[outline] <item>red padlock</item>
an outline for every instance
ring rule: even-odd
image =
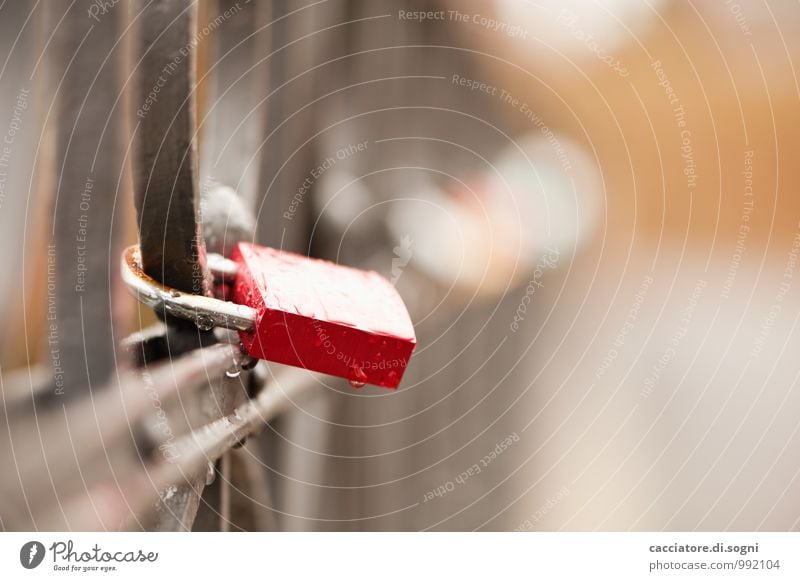
[[[404,304],[393,286],[376,272],[360,270],[287,252],[240,242],[231,257],[239,266],[233,289],[233,302],[256,308],[257,318],[253,331],[239,331],[242,342],[250,356],[348,378],[353,386],[360,387],[366,383],[393,388],[397,388],[416,344],[414,329]]]
[[[238,330],[245,350],[254,357],[346,378],[356,388],[368,383],[393,389],[398,386],[416,344],[414,329],[402,300],[392,285],[378,273],[363,271],[300,255],[245,243],[235,246],[231,261],[220,260],[233,266],[225,274],[232,278],[232,302],[177,291],[156,282],[141,270],[136,246],[126,249],[122,262],[122,279],[140,301],[164,313],[192,320],[203,330],[218,326]]]

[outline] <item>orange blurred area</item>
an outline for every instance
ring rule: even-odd
[[[752,179],[753,207],[750,223],[748,254],[759,256],[769,247],[779,254],[798,226],[798,166],[795,161],[800,133],[799,89],[795,64],[800,48],[797,8],[788,3],[735,2],[702,3],[662,2],[657,10],[640,5],[640,28],[626,29],[624,20],[605,36],[611,47],[603,47],[596,25],[554,2],[545,26],[561,28],[563,44],[529,43],[523,47],[512,38],[502,43],[484,29],[469,30],[491,54],[498,50],[508,65],[489,58],[482,60],[486,73],[511,93],[528,99],[553,128],[584,144],[596,158],[603,174],[609,238],[623,244],[689,243],[693,252],[724,261],[739,233],[747,179]],[[520,1],[504,13],[518,12],[523,23],[535,21],[534,13],[542,11]],[[621,62],[628,75],[622,76],[595,51]],[[563,10],[579,19],[570,27],[566,16],[552,18]],[[518,111],[506,106],[506,114],[521,125]]]

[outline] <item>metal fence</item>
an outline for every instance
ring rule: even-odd
[[[447,40],[440,30],[421,31],[381,24],[391,3],[233,2],[111,1],[17,8],[2,27],[30,49],[16,76],[31,95],[25,123],[37,125],[30,179],[25,223],[14,235],[36,242],[19,265],[19,303],[9,302],[2,315],[10,327],[24,330],[25,338],[5,337],[4,355],[20,371],[3,374],[3,419],[10,437],[0,445],[0,515],[4,529],[265,530],[423,528],[451,516],[449,500],[434,508],[421,506],[424,493],[463,465],[447,449],[479,449],[506,436],[510,404],[524,395],[521,384],[507,383],[502,396],[486,400],[487,371],[462,364],[440,365],[457,355],[495,350],[491,368],[503,370],[519,359],[519,350],[497,352],[503,335],[487,329],[487,313],[514,310],[511,303],[463,313],[455,322],[436,321],[419,332],[434,345],[416,358],[407,380],[412,388],[393,397],[355,396],[347,385],[304,371],[263,363],[244,371],[236,336],[138,308],[119,280],[119,259],[125,246],[139,239],[143,269],[159,282],[196,295],[213,291],[213,279],[204,260],[206,249],[225,255],[241,239],[369,267],[393,265],[393,245],[378,216],[342,255],[333,250],[343,234],[339,223],[319,219],[318,204],[301,190],[327,191],[352,171],[362,176],[378,209],[409,186],[402,175],[372,172],[378,159],[368,145],[408,125],[402,110],[416,109],[415,129],[456,131],[460,142],[496,151],[494,136],[442,120],[440,106],[464,100],[457,88],[420,106],[416,91],[445,70],[474,68],[468,54],[446,50],[425,64],[431,75],[407,72],[422,50],[396,51],[386,44],[408,47]],[[396,155],[405,167],[424,163],[439,145],[434,140]],[[340,167],[317,180],[309,171],[342,150]],[[408,295],[411,308],[425,309],[424,281],[416,280],[417,294]],[[436,341],[445,323],[456,330],[444,340]],[[417,444],[407,440],[410,433],[423,435]],[[478,423],[459,422],[468,412]],[[455,169],[469,162],[453,157]],[[394,447],[410,452],[392,457]]]

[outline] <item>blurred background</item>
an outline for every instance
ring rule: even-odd
[[[137,75],[144,59],[142,18],[152,4],[197,12],[186,53],[164,53],[165,87],[195,75],[186,97],[194,127],[183,130],[185,152],[196,148],[195,193],[203,202],[206,245],[224,253],[207,216],[240,203],[245,218],[226,217],[221,231],[241,239],[378,271],[394,284],[409,308],[419,343],[398,391],[321,379],[233,455],[249,486],[232,486],[243,514],[230,516],[232,528],[284,530],[789,530],[800,529],[800,409],[797,257],[800,250],[799,85],[794,63],[800,56],[800,7],[791,2],[760,0],[709,2],[589,0],[303,1],[159,3],[96,0],[63,6],[0,5],[0,259],[1,383],[3,391],[2,528],[150,528],[142,520],[104,519],[104,502],[124,503],[128,490],[158,487],[146,477],[127,488],[111,477],[103,501],[82,478],[81,460],[63,468],[95,509],[91,519],[43,521],[26,495],[27,481],[47,474],[46,443],[33,437],[38,419],[114,386],[115,376],[137,364],[119,341],[158,322],[119,282],[119,253],[137,240],[136,181],[159,163],[159,144],[176,128],[169,121],[141,135],[150,107],[166,106]],[[209,481],[194,528],[218,500]],[[60,506],[67,494],[53,481],[44,487]],[[175,184],[165,179],[148,195],[169,196]],[[153,144],[151,158],[137,154],[137,138]],[[20,458],[39,454],[40,462],[20,468]],[[102,462],[112,466],[115,452],[106,446]],[[89,411],[84,420],[93,427],[103,421]]]

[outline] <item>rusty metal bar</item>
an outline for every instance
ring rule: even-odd
[[[29,414],[13,417],[8,428],[15,438],[0,445],[0,462],[16,470],[16,478],[0,480],[0,513],[12,520],[24,522],[58,512],[54,506],[93,482],[107,478],[110,472],[114,480],[125,478],[125,474],[142,466],[149,450],[157,450],[160,443],[153,435],[155,431],[148,428],[148,416],[206,385],[209,377],[219,376],[235,365],[239,352],[238,345],[216,345],[211,347],[194,351],[180,358],[152,365],[146,371],[132,370],[121,375],[115,383],[67,407],[36,415],[34,422]],[[25,497],[35,499],[30,516],[23,513]],[[72,523],[67,519],[62,526],[73,528]],[[181,434],[175,426],[176,438]]]
[[[117,480],[95,480],[89,490],[63,502],[61,514],[54,510],[47,511],[41,522],[41,527],[58,529],[68,522],[71,528],[79,530],[134,528],[141,525],[138,515],[145,513],[159,495],[171,503],[166,505],[174,512],[170,515],[179,521],[185,510],[196,510],[201,492],[184,483],[190,475],[202,473],[204,482],[207,466],[291,406],[297,399],[308,395],[321,380],[318,374],[304,370],[284,367],[256,398],[236,408],[233,413],[179,438],[174,444],[174,454],[169,458],[162,458],[144,467],[140,465]],[[105,508],[101,515],[92,509],[92,502],[102,498]],[[193,485],[197,479],[189,479]],[[189,521],[186,530],[192,527]]]
[[[149,0],[134,0],[135,18],[139,27],[138,44],[134,59],[135,77],[133,105],[135,113],[133,175],[135,202],[138,215],[142,265],[145,272],[154,279],[177,289],[196,294],[206,294],[209,280],[204,263],[204,245],[200,231],[195,133],[195,49],[197,42],[195,30],[197,5],[193,1]]]

